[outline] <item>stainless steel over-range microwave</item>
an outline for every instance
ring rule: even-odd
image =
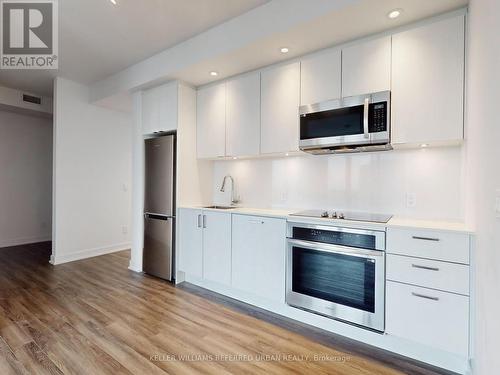
[[[391,150],[390,111],[391,94],[389,90],[359,96],[355,96],[308,105],[301,106],[299,110],[300,116],[300,131],[299,148],[303,151],[315,154]]]

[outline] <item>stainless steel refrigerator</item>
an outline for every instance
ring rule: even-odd
[[[145,189],[144,212],[144,236],[143,269],[148,274],[172,281],[174,277],[175,235],[175,176],[176,142],[175,134],[145,140]]]

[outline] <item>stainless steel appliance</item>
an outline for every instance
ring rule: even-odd
[[[389,150],[393,148],[390,143],[391,139],[390,124],[390,90],[358,96],[348,97],[336,100],[332,100],[315,104],[301,106],[299,111],[300,115],[300,131],[299,148],[303,151],[314,154],[321,154]]]
[[[171,281],[174,275],[175,223],[175,179],[176,139],[175,135],[168,135],[145,140],[145,189],[144,212],[144,235],[143,268],[144,272]]]
[[[380,223],[387,223],[391,219],[392,215],[361,212],[347,212],[339,210],[333,210],[329,211],[323,210],[307,210],[294,213],[292,213],[291,216],[297,216],[317,218],[326,218],[344,220],[358,221]]]
[[[384,332],[385,327],[385,231],[303,223],[299,222],[289,222],[287,230],[286,302],[288,305],[378,331]]]

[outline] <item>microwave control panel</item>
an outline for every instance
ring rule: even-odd
[[[374,133],[387,131],[388,128],[387,123],[387,102],[380,102],[378,103],[373,103],[369,105],[369,132]]]

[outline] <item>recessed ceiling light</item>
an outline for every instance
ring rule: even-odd
[[[237,160],[237,157],[233,157],[233,160]]]
[[[403,11],[402,9],[394,9],[387,14],[388,18],[393,19],[394,19],[400,16]]]
[[[285,153],[285,156],[289,156],[289,153]]]
[[[429,145],[425,143],[423,144],[421,144],[420,147],[423,148],[427,148]]]
[[[212,71],[209,73],[210,75],[216,77],[214,76],[218,76],[218,72],[216,71]]]
[[[289,48],[286,47],[282,47],[280,50],[281,53],[285,54],[289,52]]]
[[[113,5],[117,5],[117,1],[115,0],[110,0]]]

